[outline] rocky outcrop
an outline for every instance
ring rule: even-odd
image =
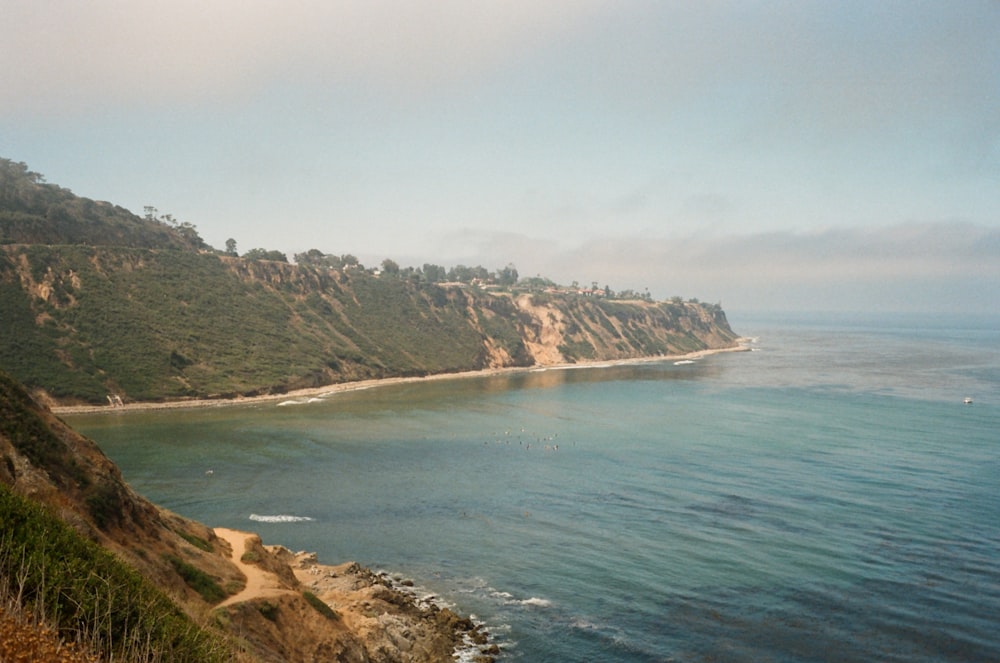
[[[488,643],[488,634],[470,620],[421,598],[384,575],[376,574],[354,562],[332,566],[320,564],[312,553],[293,553],[280,546],[267,546],[267,555],[294,570],[296,581],[294,587],[279,593],[272,592],[225,606],[222,618],[237,632],[252,633],[254,651],[263,661],[334,660],[348,662],[415,663],[453,660],[455,650],[467,649],[483,661],[490,660],[497,647]],[[288,639],[287,632],[295,633],[296,637]]]

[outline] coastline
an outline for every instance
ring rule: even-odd
[[[116,406],[106,405],[54,405],[49,408],[56,416],[163,410],[179,410],[212,407],[224,407],[265,403],[303,398],[328,396],[334,394],[386,386],[431,381],[495,376],[542,370],[557,370],[593,367],[622,366],[647,363],[693,360],[716,354],[747,351],[749,339],[739,337],[734,346],[700,350],[683,354],[565,363],[485,369],[452,373],[439,373],[423,376],[379,378],[326,385],[273,394],[230,398],[207,398],[158,402],[154,401],[131,402]]]
[[[282,545],[264,545],[258,533],[217,527],[212,530],[228,549],[229,559],[247,579],[244,588],[211,608],[226,613],[226,619],[255,634],[263,650],[280,654],[286,660],[327,660],[336,654],[337,660],[460,661],[492,662],[501,650],[482,625],[439,604],[434,595],[420,596],[412,581],[371,570],[351,561],[333,565],[320,562],[314,552],[293,552]],[[278,627],[277,633],[268,628],[260,616],[265,612]]]

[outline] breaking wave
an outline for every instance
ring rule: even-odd
[[[273,523],[279,523],[298,522],[313,521],[313,518],[304,516],[288,515],[281,514],[279,515],[268,515],[250,514],[249,519],[255,521]]]

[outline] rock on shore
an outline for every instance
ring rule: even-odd
[[[454,661],[456,652],[465,651],[471,660],[484,663],[492,662],[499,648],[489,643],[488,634],[471,620],[420,598],[388,577],[351,562],[333,566],[320,564],[313,553],[293,553],[282,546],[263,546],[268,558],[255,561],[272,569],[278,564],[293,570],[297,587],[285,594],[254,599],[227,606],[219,618],[226,620],[231,631],[245,634],[246,645],[260,661],[301,661],[324,660],[365,663],[425,663]]]

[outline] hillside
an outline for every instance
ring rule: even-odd
[[[91,441],[79,435],[30,398],[26,391],[0,371],[0,633],[30,635],[0,643],[0,660],[35,660],[44,638],[80,642],[101,660],[202,662],[221,661],[449,661],[456,646],[486,644],[486,634],[450,611],[421,603],[386,579],[352,563],[328,568],[311,556],[264,545],[252,534],[213,529],[161,509],[137,494],[122,481],[120,472]]]
[[[440,283],[409,270],[367,271],[353,261],[304,261],[301,265],[266,259],[271,253],[258,248],[241,257],[208,249],[191,226],[138,217],[123,209],[77,197],[9,160],[0,162],[0,367],[52,405],[108,403],[109,396],[129,401],[156,401],[274,393],[363,379],[656,356],[732,346],[736,339],[720,307],[675,298],[668,302],[605,296],[605,292],[564,288],[507,278],[502,288],[476,278],[464,283]]]
[[[688,302],[613,301],[571,294],[491,292],[464,287],[425,284],[359,271],[324,269],[177,250],[76,246],[11,245],[0,248],[0,307],[4,311],[0,341],[0,367],[55,402],[105,402],[109,393],[130,401],[257,394],[377,377],[420,375],[492,368],[663,355],[731,345],[736,338],[719,308]]]
[[[122,246],[148,248],[195,249],[205,246],[190,225],[173,227],[162,221],[140,217],[119,206],[74,195],[71,191],[45,181],[40,174],[30,171],[26,164],[0,157],[0,244],[84,244],[94,246]]]

